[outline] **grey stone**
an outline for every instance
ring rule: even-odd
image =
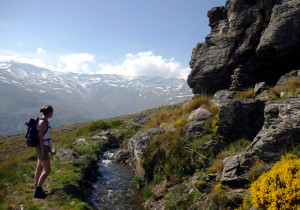
[[[265,119],[264,125],[252,143],[252,147],[256,155],[261,159],[267,162],[273,162],[279,160],[285,149],[292,145],[296,145],[300,144],[300,138],[299,140],[300,132],[300,93],[290,98],[284,100],[274,101],[266,106],[264,111]]]
[[[143,125],[147,123],[147,121],[151,120],[150,119],[147,115],[141,114],[139,115],[137,115],[131,120],[135,123],[142,124]]]
[[[265,82],[262,82],[255,84],[254,91],[255,94],[260,94],[262,91],[267,90],[267,86],[266,86]]]
[[[290,66],[295,66],[299,65],[300,49],[300,4],[299,0],[282,0],[276,1],[275,5],[274,5],[268,26],[264,31],[260,39],[260,42],[256,50],[259,57],[265,62],[272,62],[276,65],[282,63],[288,64]]]
[[[253,150],[249,149],[246,150],[232,157],[228,158],[224,165],[221,178],[222,183],[224,183],[232,186],[233,187],[242,187],[246,184],[249,183],[248,171],[255,161],[255,156]]]
[[[75,140],[77,141],[72,144],[76,145],[88,145],[89,144],[86,140],[85,138],[81,138],[82,139]]]
[[[222,182],[235,186],[239,186],[249,182],[247,175],[247,173],[252,165],[254,164],[256,159],[258,158],[266,162],[275,162],[280,160],[282,154],[292,145],[296,146],[300,144],[299,135],[300,137],[300,93],[290,98],[283,100],[273,101],[265,107],[264,112],[265,121],[263,127],[256,136],[248,149],[226,160],[222,173]]]
[[[207,13],[210,21],[211,32],[206,38],[205,43],[198,43],[193,51],[190,62],[190,66],[192,70],[188,78],[188,83],[195,94],[203,92],[211,93],[215,93],[216,91],[229,88],[232,82],[231,77],[235,69],[241,65],[245,66],[246,72],[256,67],[255,62],[252,58],[257,46],[259,42],[259,38],[263,30],[263,23],[260,14],[259,7],[257,1],[231,0],[233,1],[227,1],[225,7],[220,7],[214,8]],[[251,78],[247,78],[246,82],[250,81]],[[251,60],[250,65],[246,63]]]
[[[199,108],[193,111],[192,112],[189,117],[188,120],[191,121],[201,121],[206,120],[214,115],[209,111],[205,109],[201,108]]]
[[[237,100],[233,100],[227,104],[223,104],[220,108],[219,115],[219,119],[217,122],[218,132],[228,140],[230,141],[245,137],[252,140],[260,130],[262,128],[264,120],[264,108],[265,104],[262,101],[254,99],[241,99]]]
[[[58,157],[60,161],[62,161],[68,158],[69,158],[73,159],[74,157],[74,153],[71,149],[59,148],[58,148],[56,152],[56,156]]]
[[[123,164],[126,163],[126,162],[131,156],[129,151],[124,149],[121,149],[119,150],[115,153],[114,154],[111,158],[111,160],[114,160],[115,162]]]
[[[209,22],[211,29],[211,33],[206,37],[205,42],[197,44],[193,50],[190,62],[191,71],[187,81],[195,94],[201,94],[202,92],[211,93],[224,89],[239,90],[252,86],[261,81],[265,81],[267,85],[275,85],[276,81],[284,74],[300,66],[300,4],[299,0],[280,0],[276,1],[268,0],[264,0],[261,6],[261,0],[252,1],[236,0],[226,1],[225,7],[217,7],[212,9],[208,12]]]
[[[278,81],[275,86],[275,88],[279,88],[280,86],[288,84],[293,78],[297,78],[297,76],[300,80],[300,78],[299,74],[300,70],[294,70],[282,76]]]
[[[213,114],[209,111],[205,109],[201,108],[198,108],[191,113],[188,119],[187,130],[187,136],[190,138],[200,138],[204,135],[208,133],[210,131],[205,130],[204,127],[205,124],[207,120],[213,116]]]
[[[226,90],[222,90],[220,91],[219,91],[215,93],[213,98],[213,102],[220,107],[221,106],[227,105],[228,104],[233,101],[233,99],[235,96],[237,92],[237,91]]]
[[[155,135],[164,133],[164,129],[162,128],[153,128],[149,129],[140,131],[131,138],[129,139],[127,143],[128,149],[132,157],[134,157],[137,162],[140,160],[144,152],[147,145],[152,139]]]

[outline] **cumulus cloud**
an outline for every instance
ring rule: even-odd
[[[106,63],[98,65],[100,69],[97,73],[104,74],[118,74],[122,75],[141,76],[157,76],[169,78],[182,78],[186,79],[190,71],[190,68],[183,68],[181,64],[173,59],[166,59],[161,56],[156,56],[153,52],[149,51],[147,52],[142,52],[135,54],[127,54],[125,59],[122,64],[118,65],[113,65]]]
[[[36,58],[27,58],[16,55],[12,56],[0,56],[0,60],[5,61],[9,61],[11,60],[16,61],[22,63],[26,63],[31,64],[36,66],[45,68],[47,67],[44,62],[43,60]]]
[[[60,65],[59,68],[60,71],[68,72],[85,73],[91,73],[91,71],[89,68],[89,63],[94,63],[94,60],[95,56],[91,54],[85,53],[81,53],[79,54],[73,54],[66,56],[62,56],[58,59],[64,64],[64,66]]]
[[[47,53],[44,49],[40,48],[38,48],[37,51],[38,54],[46,54]]]

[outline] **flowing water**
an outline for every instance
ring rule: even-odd
[[[119,210],[128,209],[136,210],[143,209],[141,205],[141,196],[136,186],[133,182],[134,174],[129,166],[119,164],[109,159],[117,150],[110,150],[101,155],[98,163],[100,175],[97,182],[95,182],[93,188],[91,196],[91,201],[96,209],[112,209]]]

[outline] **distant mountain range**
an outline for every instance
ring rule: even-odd
[[[39,110],[43,105],[50,104],[54,106],[54,116],[51,120],[52,125],[57,125],[70,124],[113,117],[125,114],[134,113],[150,108],[181,102],[192,96],[192,92],[184,79],[167,79],[159,77],[137,77],[117,75],[97,74],[84,74],[55,72],[28,64],[11,61],[0,61],[0,135],[12,134],[25,131],[25,122],[28,118],[40,116]]]

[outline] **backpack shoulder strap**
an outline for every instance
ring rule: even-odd
[[[39,119],[38,117],[38,121],[42,120],[46,122],[46,128],[44,132],[43,136],[47,133],[49,125],[49,122],[43,118],[41,118]]]

